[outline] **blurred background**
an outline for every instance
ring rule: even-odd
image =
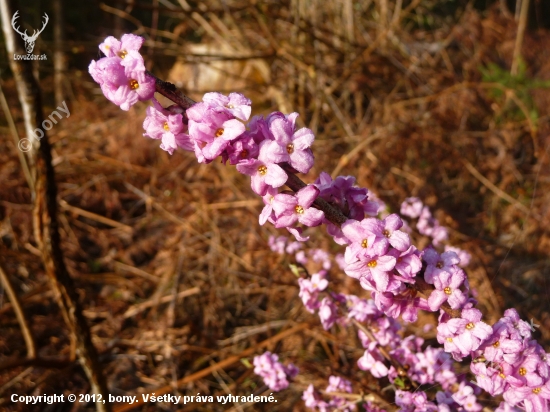
[[[65,101],[71,113],[49,131],[57,182],[62,248],[112,395],[132,395],[169,387],[169,393],[184,395],[270,394],[246,361],[237,361],[195,379],[194,374],[297,325],[308,325],[266,347],[300,368],[300,375],[290,389],[277,394],[278,404],[187,405],[147,404],[140,410],[305,410],[300,395],[310,382],[324,388],[329,375],[338,373],[351,379],[356,393],[382,390],[387,384],[357,369],[356,362],[362,353],[355,331],[337,328],[324,332],[317,317],[303,310],[296,278],[289,269],[290,257],[273,253],[268,246],[268,236],[288,234],[257,223],[263,204],[249,188],[249,178],[218,162],[200,166],[192,153],[180,151],[171,156],[158,148],[158,142],[142,136],[146,103],[138,103],[126,113],[107,101],[86,70],[91,60],[102,58],[98,45],[105,37],[133,33],[146,38],[142,51],[148,70],[173,83],[196,101],[206,92],[242,92],[253,101],[252,114],[299,112],[298,126],[314,130],[316,165],[303,180],[310,183],[323,171],[336,175],[353,175],[394,213],[407,196],[416,196],[429,205],[435,217],[450,230],[449,244],[467,250],[473,257],[467,273],[487,323],[494,323],[506,308],[516,307],[522,318],[540,325],[535,334],[548,351],[550,340],[550,173],[550,2],[530,0],[522,13],[522,1],[392,0],[188,1],[184,0],[86,1],[19,1],[22,29],[39,29],[44,12],[51,18],[35,45],[34,54],[47,54],[47,60],[35,62],[34,69],[41,85],[46,116]],[[11,394],[87,393],[91,387],[74,357],[74,347],[46,277],[32,229],[32,199],[16,140],[25,137],[22,111],[5,47],[0,48],[0,83],[8,105],[0,118],[0,262],[20,300],[40,358],[57,359],[55,364],[16,362],[26,357],[25,342],[11,302],[0,288],[0,410],[94,410],[94,403],[29,406],[9,403]],[[358,284],[334,267],[329,276],[338,291],[366,296]],[[423,327],[436,319],[427,315],[406,329],[435,346],[435,331]],[[310,247],[321,247],[334,254],[343,251],[320,230],[311,230]],[[481,399],[490,411],[498,403],[486,397]],[[425,246],[428,240],[414,234],[417,243]],[[18,136],[9,129],[10,118],[15,123]]]

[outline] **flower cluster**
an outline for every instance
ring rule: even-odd
[[[347,412],[355,411],[356,407],[354,403],[348,401],[340,396],[333,395],[329,402],[324,401],[319,394],[315,390],[313,384],[310,384],[305,392],[304,390],[302,397],[307,407],[320,410],[320,411],[335,410]],[[331,392],[342,393],[352,393],[352,386],[351,382],[341,377],[335,376],[329,376],[329,384],[325,390],[325,393],[330,394]]]
[[[440,410],[445,411],[456,410],[463,406],[470,411],[482,410],[475,397],[480,391],[467,383],[455,370],[452,357],[441,348],[425,347],[423,338],[412,336],[403,338],[401,325],[394,319],[385,315],[377,306],[373,300],[367,300],[354,295],[337,294],[329,290],[328,271],[331,267],[330,258],[319,249],[308,249],[298,248],[285,237],[270,238],[269,242],[275,252],[282,254],[291,254],[304,265],[315,262],[326,268],[308,278],[299,277],[298,281],[300,288],[299,294],[307,310],[312,313],[317,313],[324,328],[329,330],[335,323],[346,325],[352,320],[362,323],[371,333],[369,337],[362,329],[357,332],[365,353],[356,361],[359,369],[370,372],[376,378],[386,377],[398,387],[406,384],[400,372],[393,364],[389,364],[378,348],[383,346],[391,357],[406,368],[408,378],[422,385],[438,385],[441,389],[437,394],[437,403],[428,401],[427,393],[417,390],[414,394],[404,391],[399,391],[401,398],[395,398],[398,403],[403,398],[402,411]],[[325,402],[314,389],[313,384],[302,394],[307,407],[322,410],[331,410],[332,403],[339,402],[340,407],[344,404],[342,399]]]
[[[139,52],[144,40],[143,38],[132,34],[124,34],[120,41],[111,36],[106,38],[99,48],[107,56],[89,64],[89,71],[92,77],[100,86],[106,98],[126,111],[138,101],[150,100],[153,96],[155,91],[155,80],[146,74],[143,58]]]
[[[275,250],[295,253],[299,262],[317,261],[323,267],[310,277],[300,279],[300,297],[308,311],[318,314],[324,329],[330,329],[334,324],[363,323],[371,332],[358,331],[365,352],[358,362],[359,369],[367,370],[377,377],[386,377],[396,386],[407,389],[407,381],[441,386],[434,403],[425,392],[396,390],[396,403],[402,411],[459,410],[477,411],[481,409],[476,399],[477,390],[454,372],[450,360],[472,359],[471,370],[478,386],[493,395],[502,394],[505,401],[498,410],[508,411],[518,407],[531,411],[547,411],[550,398],[550,357],[531,336],[531,325],[519,319],[517,312],[511,308],[493,327],[483,322],[463,268],[471,257],[459,249],[447,248],[442,254],[436,250],[448,237],[448,232],[418,198],[407,198],[401,207],[401,215],[417,219],[416,228],[421,234],[431,238],[434,245],[419,251],[411,242],[409,225],[397,214],[381,215],[384,206],[365,189],[356,186],[353,176],[339,176],[334,179],[324,172],[311,184],[291,185],[295,173],[309,173],[314,161],[311,146],[315,138],[308,128],[296,128],[297,113],[286,115],[279,112],[250,118],[252,102],[240,94],[206,93],[201,101],[186,109],[176,106],[164,108],[153,98],[156,80],[146,72],[142,56],[138,53],[144,39],[133,35],[123,35],[120,41],[109,36],[99,47],[107,57],[90,63],[89,71],[107,98],[125,110],[137,102],[154,99],[144,123],[145,135],[161,141],[161,148],[171,154],[177,149],[193,151],[200,163],[209,163],[218,158],[235,166],[240,173],[250,176],[252,190],[263,198],[264,206],[259,218],[259,224],[271,223],[278,228],[286,228],[299,241],[307,240],[302,231],[306,227],[325,225],[334,242],[345,247],[345,253],[334,258],[347,275],[358,280],[362,288],[371,293],[371,300],[330,291],[328,275],[332,265],[327,253],[321,250],[306,251],[296,242],[287,244],[279,239],[271,240],[269,245]],[[416,321],[420,309],[439,313],[436,339],[445,349],[425,347],[423,339],[412,336],[403,339],[396,319],[400,317],[407,322]],[[255,370],[272,390],[282,390],[297,372],[295,366],[281,366],[276,355],[267,352],[254,360]],[[333,405],[319,399],[312,386],[304,395],[306,405],[324,410],[330,408],[342,410],[349,406],[340,398]],[[331,382],[328,388],[348,391],[349,385],[342,380]],[[278,191],[286,183],[295,193]],[[399,364],[409,366],[406,370],[399,368]]]
[[[550,397],[550,356],[531,336],[534,326],[520,319],[516,309],[508,309],[500,320],[489,330],[490,334],[476,350],[470,353],[474,361],[471,365],[471,370],[476,377],[476,384],[493,396],[502,394],[506,402],[510,405],[522,405],[527,411],[547,411]]]
[[[278,355],[272,353],[268,351],[260,355],[255,357],[253,361],[254,367],[255,365],[254,372],[255,373],[263,378],[265,384],[273,391],[281,391],[289,386],[289,380],[295,377],[298,373],[298,369],[292,364],[285,366],[278,361]]]
[[[401,214],[412,218],[419,218],[416,226],[419,232],[423,235],[431,237],[435,246],[439,246],[440,244],[448,239],[448,231],[444,226],[440,225],[439,221],[433,217],[428,207],[423,205],[422,201],[415,197],[409,197],[402,203],[400,211]]]
[[[425,307],[424,301],[409,294],[408,285],[413,284],[415,276],[419,273],[422,267],[420,258],[421,254],[410,242],[409,235],[400,230],[403,224],[401,218],[394,213],[381,220],[374,218],[366,218],[360,221],[351,219],[342,225],[342,231],[348,240],[345,255],[346,266],[344,270],[347,275],[359,280],[362,287],[367,290],[371,291],[378,308],[387,315],[396,318],[400,316],[405,320],[411,322],[416,320],[418,310]]]

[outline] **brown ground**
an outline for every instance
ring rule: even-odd
[[[347,7],[319,8],[311,0],[298,12],[285,3],[280,7],[231,2],[225,12],[215,1],[200,15],[238,51],[264,56],[271,82],[256,73],[240,80],[239,89],[253,99],[253,115],[278,110],[299,111],[301,125],[314,129],[316,166],[304,180],[311,182],[321,171],[356,176],[359,184],[373,190],[394,212],[405,197],[415,195],[424,200],[442,223],[452,228],[450,243],[469,251],[474,257],[468,273],[487,322],[492,323],[510,306],[540,326],[536,334],[545,347],[550,348],[549,203],[550,89],[533,89],[533,79],[550,80],[550,32],[540,29],[527,31],[522,50],[526,65],[522,81],[509,77],[518,24],[496,6],[484,12],[463,7],[446,19],[428,6],[418,6],[412,14],[402,11],[395,23],[380,24],[386,2],[378,1],[364,10],[354,6],[355,24],[351,27]],[[78,289],[112,394],[125,395],[158,390],[304,322],[308,326],[267,347],[302,368],[295,386],[276,395],[278,404],[250,406],[248,410],[301,410],[301,392],[311,382],[324,389],[328,376],[336,371],[352,379],[356,393],[380,389],[388,384],[357,370],[356,361],[360,354],[353,329],[324,331],[316,317],[303,310],[294,275],[288,270],[288,259],[274,254],[267,247],[268,235],[281,233],[269,226],[257,226],[261,203],[249,188],[249,179],[224,164],[198,165],[192,153],[179,152],[171,156],[159,149],[157,142],[142,137],[143,103],[124,113],[101,96],[85,71],[70,73],[71,92],[66,99],[72,114],[51,130],[59,194],[61,230],[66,261]],[[0,259],[21,299],[40,357],[68,360],[71,355],[70,337],[49,287],[32,232],[32,199],[6,122],[2,120],[0,158]],[[9,410],[72,410],[68,404],[52,409],[9,404],[10,394],[85,393],[90,387],[76,361],[63,368],[19,367],[0,370],[0,407]],[[245,364],[238,362],[169,390],[176,395],[270,394]],[[178,16],[177,39],[170,40],[157,31],[151,71],[165,76],[176,52],[191,60],[178,44],[193,31],[211,41],[199,19]],[[0,293],[0,363],[26,357],[25,344],[11,304]],[[20,134],[25,133],[13,80],[7,78],[2,86]],[[357,284],[335,271],[330,276],[341,291],[362,294]],[[180,410],[242,410],[237,405],[193,405]],[[319,229],[310,244],[338,251]],[[53,88],[48,72],[43,74],[43,93],[51,98]],[[484,79],[480,70],[492,62],[501,69]],[[408,330],[416,332],[433,318],[425,316]],[[142,410],[176,410],[172,405],[149,405]],[[97,58],[97,49],[86,48],[89,59]],[[94,410],[91,404],[76,406],[73,410]],[[515,199],[512,204],[503,198],[502,192]],[[389,22],[395,5],[389,1]],[[45,106],[46,115],[55,107]]]

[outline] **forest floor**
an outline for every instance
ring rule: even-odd
[[[473,258],[466,270],[487,323],[493,324],[507,308],[516,307],[522,318],[539,325],[534,335],[550,349],[550,88],[550,31],[527,30],[522,49],[524,63],[515,77],[510,75],[518,23],[496,6],[484,12],[466,7],[450,19],[436,17],[429,27],[406,9],[382,25],[371,17],[379,11],[362,12],[352,29],[342,10],[306,11],[274,6],[220,9],[213,0],[206,24],[196,21],[197,30],[213,27],[227,42],[227,53],[254,54],[260,60],[227,68],[226,83],[217,84],[218,92],[241,91],[253,100],[253,114],[299,111],[299,124],[315,131],[315,166],[303,180],[311,183],[323,170],[334,175],[351,175],[396,213],[405,197],[418,196],[450,231],[449,244],[468,251]],[[158,142],[144,137],[142,126],[146,105],[141,103],[124,113],[105,99],[82,68],[70,75],[69,116],[50,130],[58,191],[60,228],[66,264],[78,290],[111,393],[121,395],[168,391],[175,394],[270,394],[246,362],[236,360],[203,376],[192,375],[255,346],[257,355],[268,349],[302,371],[289,390],[276,394],[277,406],[255,404],[252,410],[302,410],[301,392],[311,383],[324,388],[331,373],[351,377],[356,392],[380,390],[389,384],[357,370],[356,360],[363,354],[354,329],[336,327],[325,332],[318,318],[303,308],[295,275],[290,270],[291,256],[275,254],[268,246],[268,237],[288,234],[257,221],[264,204],[250,189],[249,179],[223,163],[198,164],[193,153],[180,151],[171,156],[158,148]],[[0,261],[19,295],[40,357],[58,359],[63,367],[51,368],[29,364],[0,370],[0,409],[7,410],[71,410],[70,406],[46,409],[10,404],[10,394],[86,393],[90,387],[74,356],[74,347],[48,282],[33,233],[32,197],[8,125],[2,121],[0,155]],[[26,357],[25,342],[11,302],[0,292],[0,364]],[[158,37],[146,44],[151,56],[167,57],[149,69],[175,82],[188,71],[166,51],[184,47],[175,41],[164,50]],[[329,276],[336,291],[367,296],[357,283],[333,266]],[[426,315],[406,327],[405,334],[416,333],[435,346],[434,316]],[[24,129],[14,81],[6,78],[2,86],[21,137]],[[322,230],[313,229],[307,246],[342,252]],[[227,405],[190,404],[178,410],[229,410]],[[41,82],[45,97],[53,95],[53,84],[47,72]],[[175,410],[168,404],[147,404],[142,410]],[[428,240],[413,232],[415,243],[426,246]],[[90,402],[73,410],[94,410]],[[43,107],[48,115],[60,102]],[[481,399],[489,408],[496,404],[487,397]],[[89,51],[90,59],[98,57],[97,51]]]

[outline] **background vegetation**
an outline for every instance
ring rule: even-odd
[[[48,54],[48,61],[36,64],[47,115],[65,100],[72,114],[50,130],[59,197],[62,245],[69,271],[77,287],[111,393],[117,395],[159,391],[163,387],[175,394],[263,394],[267,388],[245,363],[237,361],[204,376],[193,375],[300,324],[307,326],[266,347],[302,369],[295,385],[277,395],[277,405],[192,405],[179,410],[302,410],[301,392],[311,382],[323,389],[331,372],[351,377],[356,392],[379,391],[388,384],[356,369],[356,361],[362,354],[353,330],[323,330],[317,318],[303,309],[295,277],[288,268],[289,260],[268,250],[268,236],[286,234],[256,223],[263,204],[250,191],[248,178],[219,163],[198,165],[192,153],[178,152],[171,156],[158,148],[158,142],[142,137],[145,103],[123,112],[106,100],[87,72],[88,62],[101,56],[97,46],[106,36],[130,32],[146,37],[143,53],[151,72],[176,84],[196,100],[206,91],[243,92],[253,100],[253,114],[300,112],[299,125],[314,130],[316,165],[305,180],[311,182],[322,171],[353,176],[395,211],[406,196],[419,196],[451,231],[450,243],[474,255],[467,274],[490,324],[507,308],[516,307],[523,318],[540,325],[535,333],[545,347],[550,348],[550,225],[549,147],[550,143],[550,11],[546,2],[533,2],[518,53],[518,22],[515,1],[376,0],[206,1],[145,0],[139,1],[65,3],[62,48],[67,66],[60,84],[53,81],[53,32],[55,16],[49,2],[21,2],[25,26],[37,28],[44,11],[52,17],[34,52]],[[71,339],[48,283],[33,234],[32,198],[7,121],[11,116],[23,138],[22,113],[4,47],[0,51],[1,84],[10,108],[0,122],[0,261],[19,296],[40,356],[52,363],[25,362],[25,343],[11,303],[0,291],[0,408],[7,410],[48,410],[10,404],[10,394],[86,393],[90,387],[76,360]],[[362,294],[358,283],[333,269],[329,277],[342,292]],[[407,329],[434,344],[435,331],[422,328],[435,320],[427,315]],[[340,251],[320,230],[314,230],[310,245]],[[169,404],[148,405],[141,410],[176,410]],[[75,405],[73,410],[94,410],[91,405]],[[72,410],[67,403],[50,410]],[[489,411],[495,401],[484,398]]]

